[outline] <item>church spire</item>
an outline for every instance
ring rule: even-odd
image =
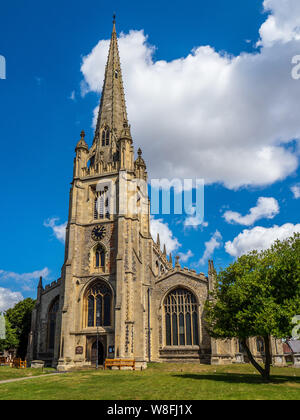
[[[107,63],[106,66],[104,82],[102,92],[100,105],[94,141],[99,143],[103,146],[107,146],[118,140],[122,132],[124,125],[128,125],[126,106],[121,69],[115,21],[115,14],[113,17],[113,26]],[[105,140],[102,145],[102,131],[105,129],[110,131],[110,140]]]

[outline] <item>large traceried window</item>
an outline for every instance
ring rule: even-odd
[[[49,309],[48,316],[48,350],[50,351],[54,351],[55,339],[56,324],[58,309],[59,311],[59,297],[57,297],[52,303]]]
[[[94,283],[88,291],[86,297],[86,321],[87,327],[105,326],[111,326],[111,308],[112,296],[110,288],[102,281]]]
[[[166,297],[164,305],[165,315],[166,341],[166,346],[180,346],[199,345],[198,320],[198,305],[195,296],[187,290],[182,288],[179,288],[174,290]]]

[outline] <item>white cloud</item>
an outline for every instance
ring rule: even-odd
[[[158,232],[160,236],[160,241],[162,248],[165,243],[168,254],[169,253],[171,253],[177,250],[181,245],[178,240],[173,234],[168,225],[168,224],[163,222],[163,219],[156,219],[152,216],[151,215],[150,224],[152,238],[156,241],[157,236]]]
[[[44,226],[52,229],[53,233],[58,240],[63,243],[65,242],[65,241],[67,222],[63,223],[64,224],[57,225],[56,222],[60,219],[56,218],[53,218],[49,219],[44,222]]]
[[[299,199],[300,197],[300,184],[297,184],[293,186],[292,185],[291,190],[293,194],[295,199]]]
[[[22,289],[25,291],[29,291],[34,290],[34,289],[36,285],[36,280],[43,276],[46,280],[50,273],[50,272],[48,268],[47,267],[43,269],[35,271],[31,273],[18,273],[1,270],[0,271],[0,280],[1,282],[10,281],[15,281],[15,282],[20,284]]]
[[[275,198],[269,197],[260,197],[257,202],[256,207],[251,208],[246,216],[242,216],[240,213],[231,211],[226,211],[223,216],[228,223],[235,223],[248,226],[252,225],[257,221],[263,218],[272,219],[279,213],[280,209],[278,202]]]
[[[203,256],[199,262],[200,265],[204,265],[209,258],[211,258],[215,250],[221,247],[222,243],[222,237],[221,233],[217,230],[216,231],[208,242],[205,243],[205,250]]]
[[[69,99],[72,99],[70,100],[75,101],[76,97],[76,92],[73,90],[70,95]]]
[[[265,0],[263,3],[265,11],[271,13],[260,29],[260,36],[261,38],[258,44],[267,47],[274,45],[276,42],[287,43],[293,40],[300,40],[300,5],[299,0]]]
[[[234,257],[238,257],[251,251],[256,250],[260,251],[267,249],[277,240],[283,240],[291,236],[296,232],[300,232],[300,224],[293,225],[293,224],[288,223],[281,226],[276,225],[271,228],[267,228],[258,226],[250,230],[246,229],[241,233],[232,241],[226,242],[225,247],[227,253]]]
[[[0,287],[0,313],[5,311],[11,308],[17,303],[23,300],[24,299],[21,293],[19,292],[14,292],[9,289]]]
[[[217,52],[210,46],[201,46],[194,49],[188,56],[168,61],[154,61],[153,55],[154,49],[147,41],[143,31],[130,31],[128,35],[121,34],[119,42],[129,117],[132,127],[133,137],[143,149],[145,159],[149,162],[148,169],[151,178],[205,178],[206,184],[219,182],[230,188],[269,185],[292,174],[298,168],[298,155],[291,145],[291,141],[300,138],[300,122],[298,113],[300,92],[300,84],[291,78],[291,58],[300,51],[300,44],[295,27],[300,21],[299,0],[271,0],[265,2],[265,8],[273,11],[273,15],[266,17],[267,21],[273,16],[276,34],[262,26],[260,33],[263,49],[254,53],[243,53],[236,57]],[[101,40],[83,61],[81,70],[84,76],[85,92],[101,90],[109,44],[109,40]]]
[[[185,263],[186,262],[192,257],[194,256],[193,252],[190,250],[189,249],[187,253],[185,253],[179,252],[178,255],[180,258],[181,262]]]

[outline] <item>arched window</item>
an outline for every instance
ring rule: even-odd
[[[264,340],[260,337],[256,339],[257,348],[257,352],[260,353],[264,353],[265,350],[264,345]]]
[[[178,346],[199,345],[198,322],[198,305],[195,296],[187,290],[179,287],[178,289],[174,290],[166,297],[164,305],[165,315],[166,339],[166,346]]]
[[[111,326],[111,308],[112,296],[110,288],[102,281],[99,281],[91,286],[86,295],[86,321],[87,327],[104,326]]]
[[[105,268],[105,252],[104,248],[100,245],[98,245],[95,252],[95,267],[98,268]]]
[[[110,142],[110,132],[109,128],[104,128],[102,131],[102,137],[101,135],[102,141],[102,146],[105,147],[103,146],[108,146]]]
[[[56,322],[58,309],[59,309],[59,297],[58,297],[56,298],[55,298],[51,305],[49,309],[48,316],[48,351],[52,351],[54,350],[55,340]]]

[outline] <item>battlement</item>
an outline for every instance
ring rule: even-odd
[[[45,287],[42,293],[46,293],[48,292],[56,287],[60,286],[61,284],[61,278],[59,279],[58,280],[51,283],[45,286]]]

